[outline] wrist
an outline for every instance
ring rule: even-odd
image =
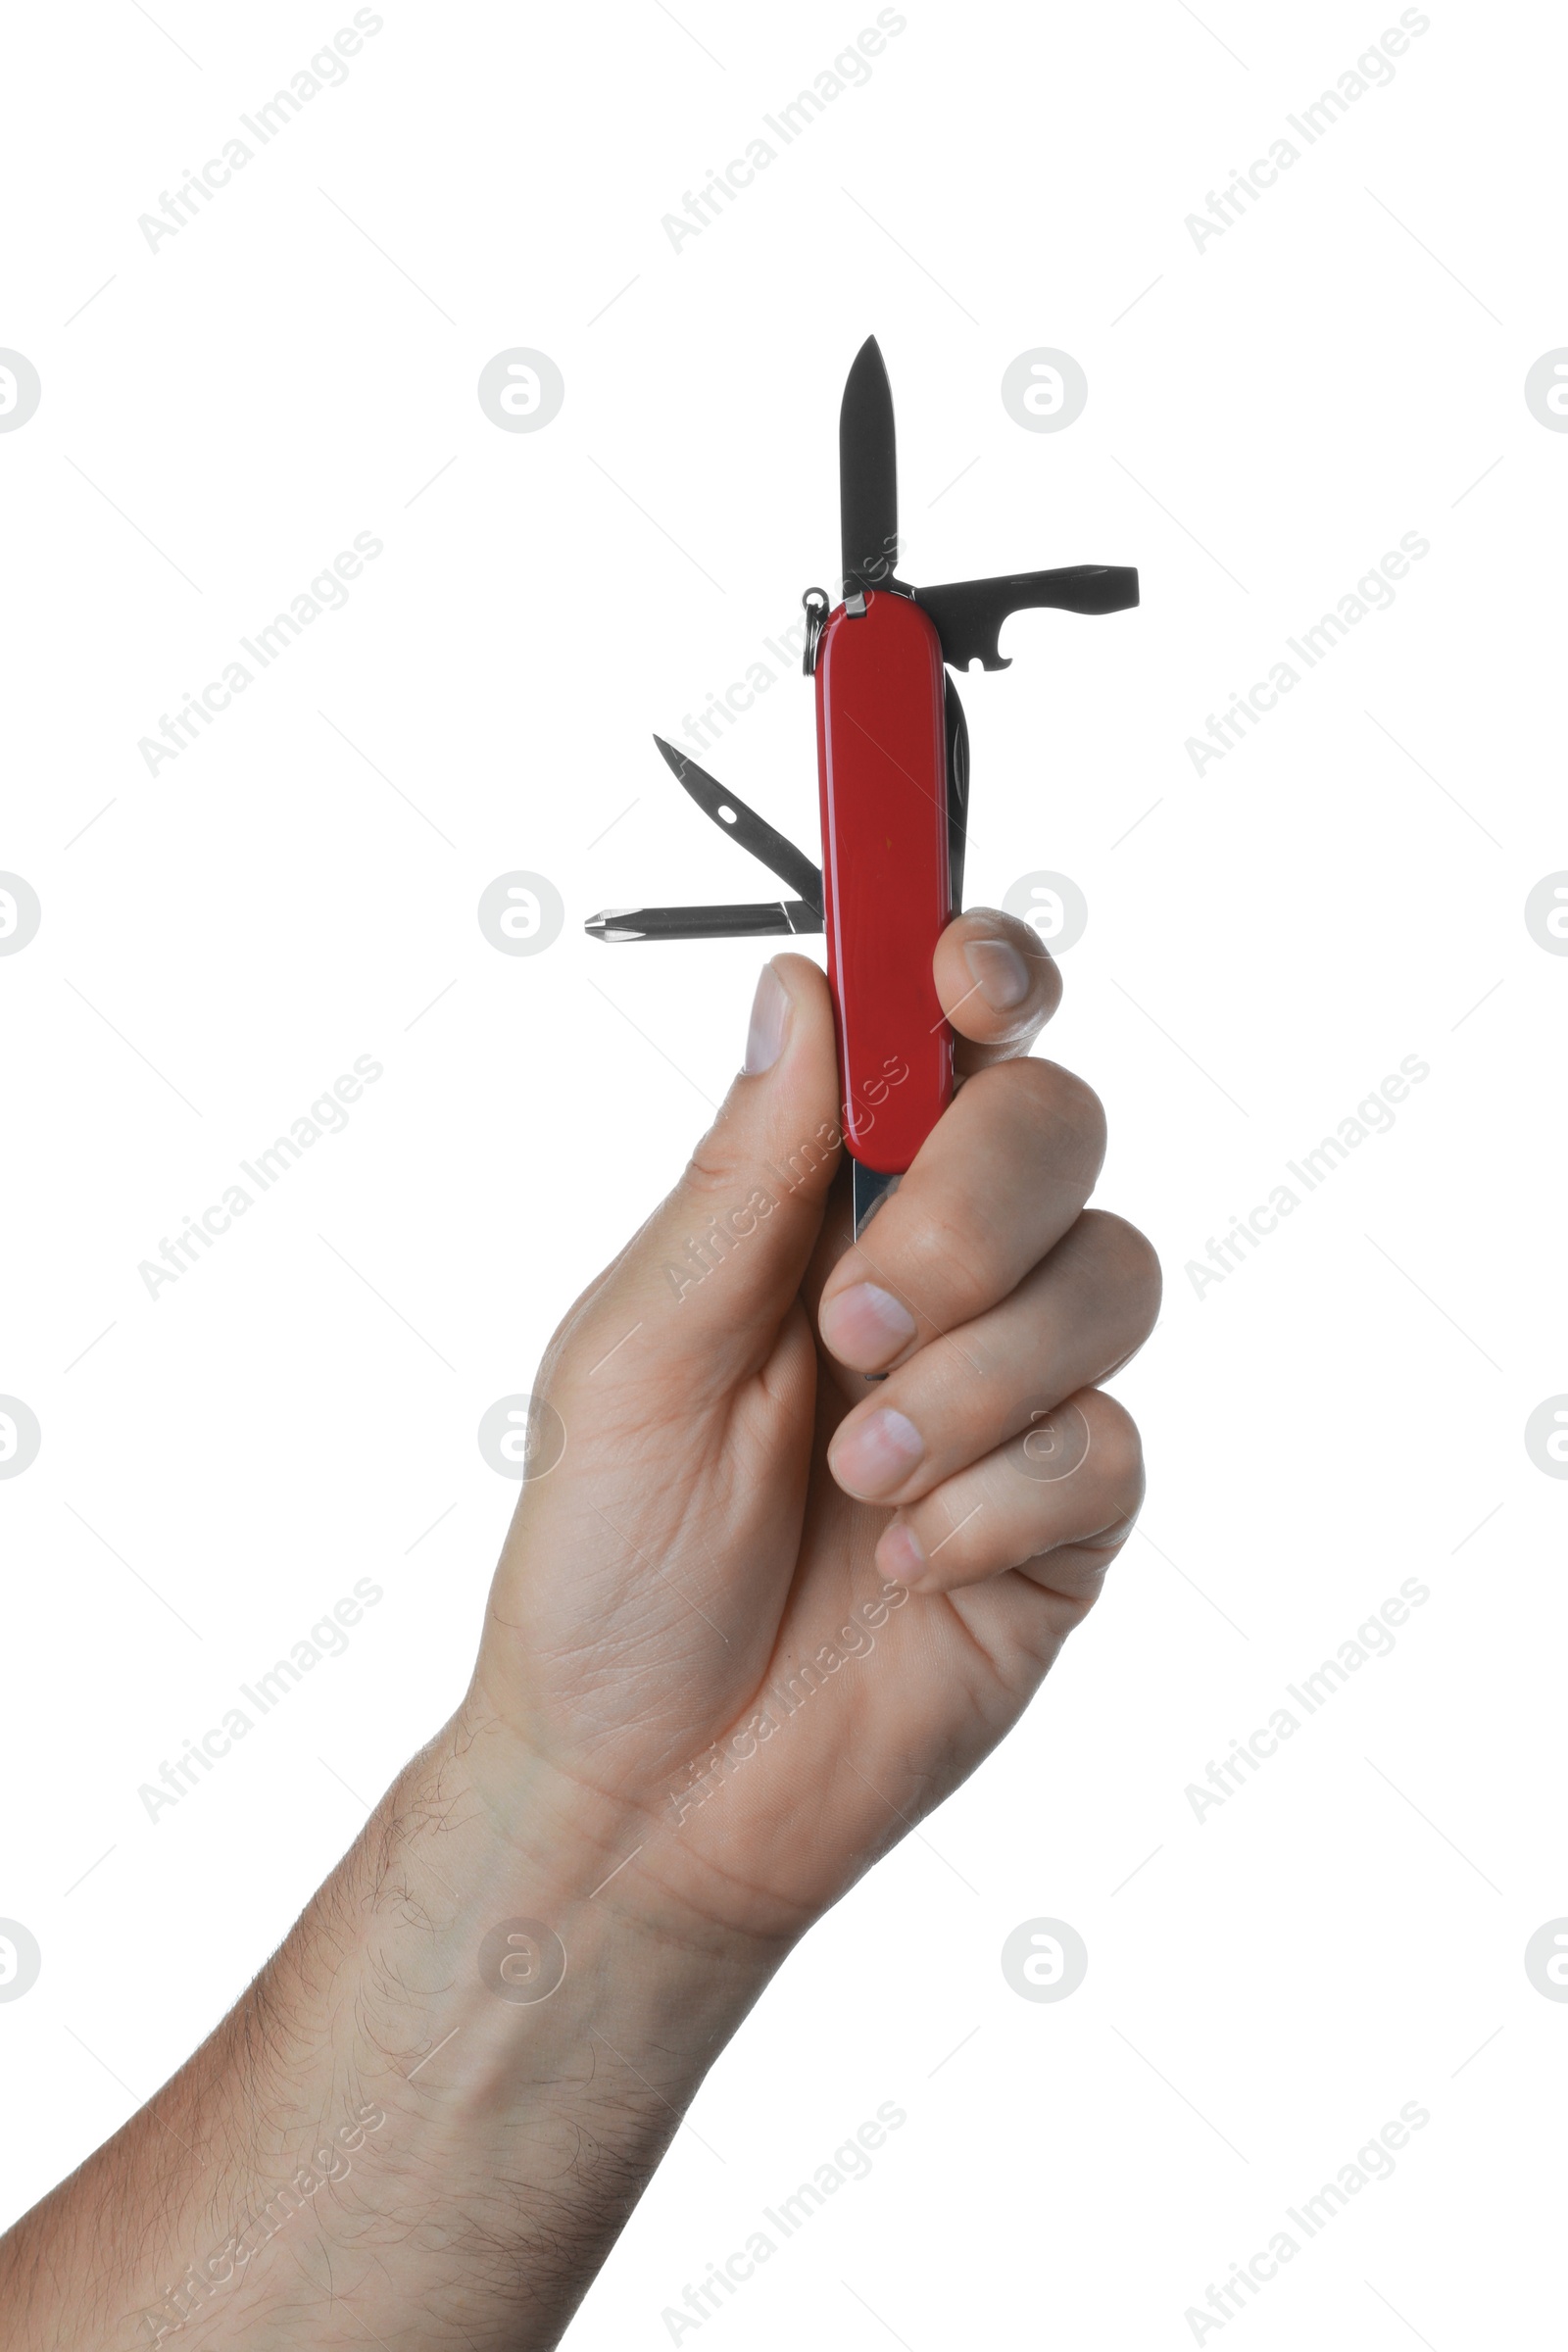
[[[312,2352],[363,2340],[359,2327],[395,2339],[417,2287],[424,2352],[523,2352],[553,2344],[640,2195],[706,2074],[783,1956],[668,1907],[616,1899],[625,1822],[533,1757],[499,1743],[464,1711],[405,1770],[244,2003],[193,2065],[234,2085],[245,2144],[242,2170],[225,2184],[222,2213],[207,2205],[199,2168],[173,2233],[182,2258],[188,2238],[208,2285],[164,2298],[148,2322],[181,2333],[194,2352],[243,2320],[265,2352]],[[323,2276],[344,2281],[355,2328],[298,2295],[301,2233],[320,2232]],[[434,2291],[426,2257],[432,2244],[448,2249]]]
[[[597,2034],[641,2046],[671,2083],[696,2065],[691,2088],[785,1957],[789,1941],[744,1936],[689,1905],[637,1866],[654,1834],[646,1816],[583,1788],[468,1706],[415,1759],[389,1791],[347,1868],[355,1865],[366,1960],[383,1970],[396,1947],[415,2039],[399,2056],[406,2079],[441,2070],[458,2112],[493,2113],[545,2087],[564,2042]],[[446,2076],[433,2052],[449,2035],[455,2064]]]
[[[759,1807],[709,1806],[740,1769],[738,1760],[762,1753],[755,1720],[727,1739],[710,1740],[678,1767],[601,1774],[600,1782],[489,1699],[479,1674],[447,1733],[466,1784],[517,1880],[552,1887],[567,1907],[582,1899],[670,1951],[764,1981],[843,1887],[800,1885],[805,1874],[772,1868],[770,1833],[797,1798],[762,1762],[747,1778],[747,1792],[772,1790]]]

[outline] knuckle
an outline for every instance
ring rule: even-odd
[[[961,1580],[984,1568],[989,1562],[989,1515],[982,1500],[977,1504],[964,1486],[951,1481],[918,1503],[905,1508],[902,1515],[911,1524],[933,1569],[946,1581]]]
[[[1131,1496],[1135,1501],[1127,1506],[1129,1514],[1143,1494],[1145,1481],[1143,1448],[1137,1424],[1119,1401],[1097,1390],[1089,1390],[1076,1399],[1091,1427],[1093,1455],[1097,1457],[1101,1484],[1116,1497]]]
[[[1136,1521],[1136,1513],[1128,1513],[1119,1518],[1113,1525],[1085,1542],[1079,1548],[1102,1565],[1107,1566],[1119,1555],[1132,1532]]]
[[[733,1191],[743,1172],[742,1161],[716,1124],[696,1145],[683,1171],[682,1188],[706,1198]]]
[[[1041,1064],[1052,1080],[1045,1105],[1050,1117],[1052,1151],[1075,1170],[1091,1180],[1099,1173],[1106,1147],[1106,1115],[1099,1096],[1085,1081],[1054,1064]]]
[[[901,1254],[900,1275],[906,1296],[919,1317],[943,1332],[974,1318],[993,1302],[994,1279],[977,1252],[975,1232],[939,1210],[928,1214],[906,1238]]]
[[[983,1085],[1032,1132],[1039,1152],[1062,1172],[1092,1183],[1102,1161],[1107,1138],[1104,1107],[1095,1091],[1077,1075],[1049,1060],[1030,1056],[996,1065],[970,1084]]]
[[[1152,1244],[1138,1228],[1112,1211],[1086,1210],[1078,1220],[1096,1259],[1098,1275],[1115,1292],[1119,1299],[1150,1329],[1156,1317],[1162,1295],[1162,1269]]]

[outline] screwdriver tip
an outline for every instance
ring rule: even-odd
[[[603,910],[585,919],[583,927],[587,935],[608,944],[643,938],[644,934],[641,930],[627,927],[625,919],[636,911],[630,908],[616,907]]]

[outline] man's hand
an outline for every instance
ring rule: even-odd
[[[538,2352],[556,2344],[712,2062],[794,1939],[915,1819],[955,1787],[1016,1719],[1126,1537],[1142,1492],[1136,1432],[1099,1387],[1152,1329],[1159,1282],[1150,1246],[1115,1217],[1083,1211],[1103,1152],[1101,1105],[1081,1081],[1023,1054],[1060,993],[1055,968],[1022,923],[978,910],[951,925],[936,954],[937,990],[960,1037],[962,1090],[856,1245],[840,1152],[832,1005],[819,969],[787,956],[761,975],[744,1070],[675,1191],[567,1314],[536,1382],[531,1463],[496,1578],[475,1678],[458,1716],[406,1770],[258,1981],[175,2078],[0,2244],[0,2312],[18,2352],[127,2352],[135,2344],[326,2352],[373,2341],[404,2352]]]
[[[952,924],[935,958],[938,993],[959,1036],[960,1091],[906,1175],[852,1247],[847,1166],[841,1165],[832,1004],[818,966],[786,955],[761,973],[744,1070],[677,1188],[570,1312],[553,1341],[536,1389],[536,1477],[525,1484],[499,1570],[470,1706],[472,1768],[504,1821],[542,1764],[569,1794],[566,1810],[616,1877],[616,1906],[768,1939],[792,1937],[965,1776],[1018,1717],[1128,1534],[1143,1492],[1138,1435],[1125,1411],[1095,1385],[1130,1357],[1153,1326],[1160,1282],[1151,1246],[1118,1217],[1083,1210],[1104,1152],[1102,1109],[1086,1085],[1050,1062],[1020,1057],[1059,998],[1059,975],[1028,925],[979,910]]]

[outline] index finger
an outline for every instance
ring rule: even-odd
[[[1024,1055],[1060,1002],[1062,984],[1059,970],[1031,924],[999,909],[979,907],[956,917],[939,940],[933,959],[933,974],[939,1001],[957,1037],[955,1068],[965,1077],[992,1063]]]

